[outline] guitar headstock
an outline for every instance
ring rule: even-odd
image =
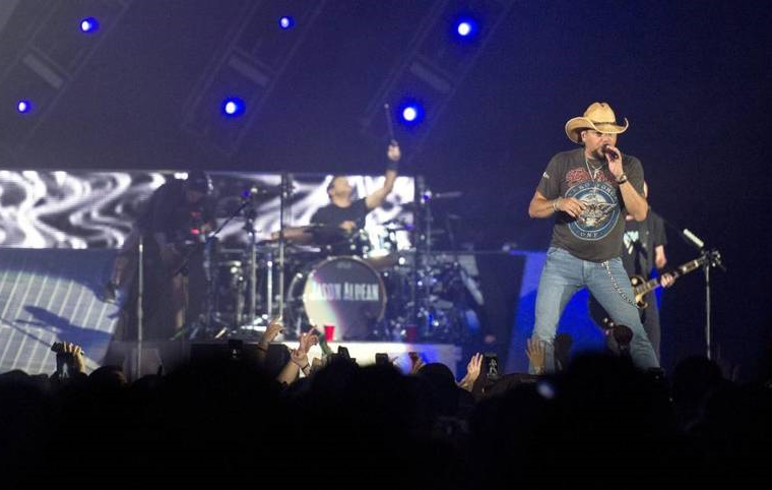
[[[724,269],[721,256],[718,250],[714,249],[709,250],[705,250],[701,259],[712,267],[718,267]]]

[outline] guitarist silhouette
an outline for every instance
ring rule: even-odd
[[[643,222],[638,222],[626,215],[626,229],[623,239],[623,247],[621,254],[623,265],[631,280],[636,297],[634,298],[640,309],[641,321],[658,358],[660,357],[660,338],[661,340],[659,313],[655,298],[652,291],[658,287],[670,287],[674,282],[678,274],[666,273],[649,283],[653,269],[662,270],[667,263],[664,247],[667,243],[663,219],[650,209],[646,218]],[[607,330],[613,328],[613,321],[591,294],[589,304],[590,316],[598,325]],[[635,286],[650,285],[644,292]],[[648,189],[644,183],[644,195]],[[613,349],[613,342],[609,345]]]

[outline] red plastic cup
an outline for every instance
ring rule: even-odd
[[[417,326],[415,325],[406,325],[405,328],[405,334],[406,332],[405,338],[406,342],[411,343],[412,343],[416,342],[417,338]]]
[[[335,326],[333,325],[325,325],[324,327],[324,331],[325,339],[327,342],[331,342],[334,340],[334,336]]]

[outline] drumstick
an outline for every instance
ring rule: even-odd
[[[390,107],[388,103],[387,102],[384,106],[386,120],[390,138],[391,141],[394,142],[396,141],[392,120],[390,116],[390,110],[389,112]]]

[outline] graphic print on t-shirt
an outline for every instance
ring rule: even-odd
[[[638,230],[627,230],[623,236],[624,246],[628,254],[633,254],[636,242],[639,242],[640,238],[640,234]]]
[[[602,174],[593,182],[588,173],[583,169],[575,169],[567,174],[566,179],[570,186],[565,197],[573,197],[581,201],[587,206],[578,218],[569,224],[569,229],[573,235],[580,239],[593,241],[602,239],[612,231],[620,216],[616,189]]]

